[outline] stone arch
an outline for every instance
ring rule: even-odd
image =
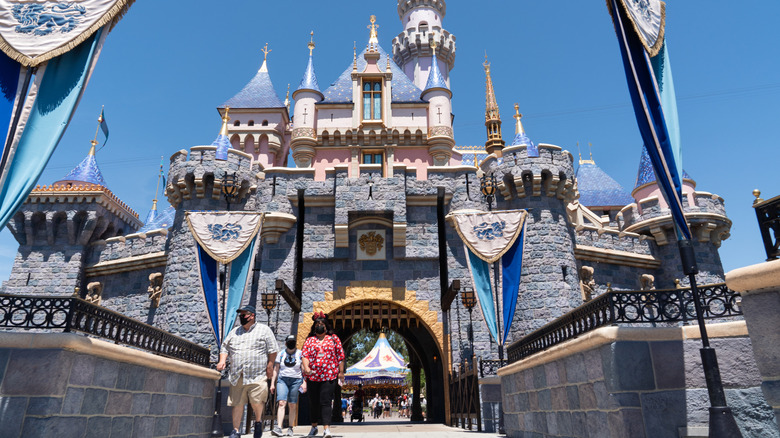
[[[429,301],[417,299],[415,291],[410,291],[403,287],[393,287],[391,281],[355,281],[332,292],[326,292],[323,301],[314,301],[312,312],[302,313],[297,333],[298,345],[302,345],[311,329],[313,312],[325,311],[333,325],[334,329],[342,340],[348,339],[357,331],[363,328],[371,329],[388,328],[397,332],[404,338],[411,352],[419,361],[421,371],[425,373],[429,416],[427,421],[438,422],[446,421],[449,399],[448,376],[449,364],[448,360],[449,348],[444,336],[444,324],[438,320],[439,311],[431,308]]]

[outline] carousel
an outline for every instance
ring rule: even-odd
[[[370,399],[377,393],[383,396],[397,397],[407,391],[406,377],[409,371],[402,356],[392,348],[384,333],[381,333],[371,351],[361,360],[346,370],[343,392],[352,393],[362,384],[366,397]]]

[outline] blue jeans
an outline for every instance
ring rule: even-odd
[[[277,381],[276,388],[277,396],[276,401],[286,401],[290,403],[298,403],[299,389],[303,381],[303,378],[285,377],[279,377]]]

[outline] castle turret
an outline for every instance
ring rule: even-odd
[[[455,36],[442,28],[443,19],[446,13],[446,2],[442,0],[398,0],[398,15],[405,29],[393,41],[393,59],[418,88],[424,88],[433,69],[433,63],[437,65],[447,86],[450,87],[450,71],[454,68],[455,54]],[[435,54],[431,44],[435,40],[438,48]]]
[[[153,324],[202,345],[213,345],[213,335],[209,335],[209,330],[202,301],[199,275],[192,275],[199,270],[196,254],[197,245],[187,224],[185,212],[196,210],[224,210],[239,211],[252,210],[257,206],[250,194],[256,190],[258,166],[253,166],[252,156],[234,148],[227,149],[225,161],[216,158],[218,147],[213,144],[209,146],[195,146],[188,150],[181,150],[171,156],[166,193],[169,202],[177,211],[168,232],[167,257],[158,310],[155,314]],[[239,189],[228,205],[222,189],[225,184],[235,184]],[[222,131],[227,123],[227,117],[223,116]]]
[[[263,47],[264,61],[256,74],[244,88],[218,108],[221,116],[225,116],[229,107],[232,123],[226,126],[226,133],[227,139],[232,147],[252,155],[255,161],[264,167],[285,166],[289,149],[290,136],[289,129],[289,106],[278,97],[272,83],[267,64],[267,56],[271,51],[267,44]]]
[[[84,297],[88,281],[85,271],[87,262],[95,242],[132,233],[142,225],[136,213],[109,190],[97,163],[95,147],[97,143],[95,138],[86,157],[62,179],[49,186],[36,186],[20,209],[9,222],[8,226],[20,246],[4,293],[59,295],[72,295],[77,289]]]
[[[685,216],[694,238],[693,242],[699,270],[698,281],[704,284],[724,281],[724,273],[718,251],[722,241],[730,237],[731,220],[726,216],[724,200],[719,195],[697,190],[695,181],[683,169],[682,200]],[[652,237],[657,245],[659,259],[675,259],[679,257],[676,243],[676,236],[670,211],[657,183],[655,174],[646,151],[643,146],[636,186],[632,192],[635,202],[623,208],[617,218],[621,231],[632,232]],[[677,264],[664,264],[656,275],[656,284],[660,287],[674,287],[674,279],[681,279],[684,285],[688,280]]]
[[[452,127],[451,102],[452,94],[435,62],[432,67],[425,87],[421,95],[422,99],[429,102],[428,114],[429,154],[433,157],[434,165],[439,166],[447,165],[450,159],[454,145],[454,137]],[[431,48],[435,57],[437,44],[432,40]]]
[[[315,45],[313,38],[313,32],[311,32],[311,39],[308,44],[309,54],[307,66],[299,86],[292,96],[295,103],[291,146],[292,150],[292,155],[298,168],[310,168],[315,155],[316,137],[316,109],[315,104],[322,101],[324,97],[319,87],[313,64],[313,52]]]

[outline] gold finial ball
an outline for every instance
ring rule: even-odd
[[[371,15],[370,17],[370,21],[372,24],[376,22],[376,17],[375,15]]]
[[[761,193],[759,189],[754,189],[752,192],[753,196],[757,198],[759,198]]]

